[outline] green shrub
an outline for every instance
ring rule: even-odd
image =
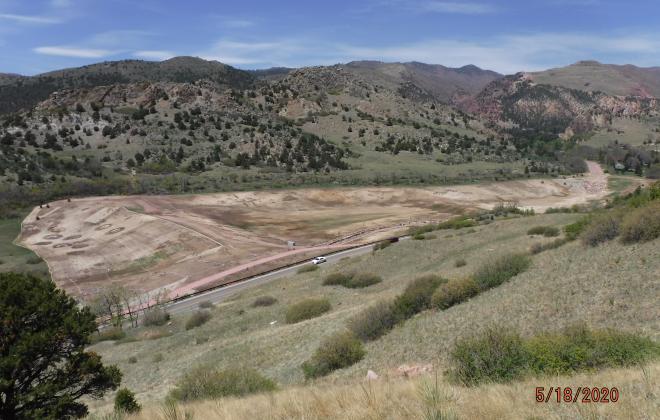
[[[155,353],[152,359],[153,364],[154,363],[159,363],[163,361],[164,359],[164,355],[163,357],[162,353]]]
[[[331,336],[324,340],[314,354],[311,359],[303,363],[302,368],[304,374],[307,379],[324,376],[335,370],[350,366],[356,363],[364,357],[365,353],[362,343],[351,331],[342,331]]]
[[[548,237],[554,237],[559,236],[559,229],[555,227],[551,226],[537,226],[528,230],[527,234],[530,235],[542,235]]]
[[[286,313],[285,318],[286,322],[290,324],[317,317],[330,310],[331,306],[330,302],[326,299],[322,298],[314,299],[316,298],[310,298],[289,306]]]
[[[351,319],[348,323],[348,328],[360,339],[364,341],[368,341],[377,339],[393,328],[397,322],[397,318],[394,309],[393,303],[389,301],[382,301],[364,310]]]
[[[620,222],[619,218],[610,213],[602,214],[593,218],[585,228],[580,236],[583,244],[591,246],[596,246],[602,243],[613,239],[617,237],[619,233]]]
[[[392,242],[388,241],[390,240],[387,240],[379,242],[373,246],[373,251],[377,251],[382,250],[392,245]]]
[[[170,397],[174,400],[185,402],[203,399],[216,399],[229,396],[242,396],[257,393],[274,391],[277,385],[270,379],[263,376],[255,370],[246,368],[230,368],[223,370],[218,370],[205,366],[200,366],[180,378],[175,387],[170,393]]]
[[[497,216],[506,216],[509,214],[513,214],[527,216],[535,215],[535,211],[532,209],[522,209],[518,207],[517,203],[513,202],[502,202],[494,206],[491,212],[492,213]]]
[[[591,220],[591,215],[583,217],[574,223],[564,226],[563,229],[567,239],[572,241],[578,238],[588,225]]]
[[[548,374],[553,375],[570,373],[576,371],[636,365],[660,356],[660,345],[649,339],[611,330],[600,330],[592,331],[583,326],[568,327],[563,333],[544,333],[523,341],[517,333],[508,332],[500,328],[489,328],[479,336],[458,341],[451,353],[451,362],[450,377],[467,385],[474,385],[483,382],[504,382],[528,375]]]
[[[521,339],[517,333],[511,333],[502,328],[489,328],[478,337],[464,339],[457,341],[450,355],[452,367],[450,371],[450,377],[466,385],[473,385],[486,381],[505,382],[522,376],[526,371],[530,362],[530,356]]]
[[[474,274],[474,279],[481,290],[486,290],[498,286],[513,277],[527,270],[531,263],[529,256],[522,254],[509,254],[487,262]]]
[[[114,403],[114,408],[115,412],[121,413],[125,413],[130,414],[139,412],[141,408],[137,401],[133,392],[126,388],[122,388],[117,391],[115,396]]]
[[[270,306],[276,303],[277,299],[271,296],[261,296],[257,298],[256,298],[254,302],[252,303],[252,307],[263,307]]]
[[[322,284],[328,286],[332,286],[337,285],[346,286],[351,279],[352,279],[353,275],[352,273],[332,273],[324,279]]]
[[[660,237],[660,204],[653,204],[633,210],[625,216],[621,224],[621,238],[622,242],[629,244],[629,243],[644,242],[653,240]]]
[[[463,302],[478,294],[480,290],[475,281],[471,278],[464,278],[462,279],[453,279],[446,283],[439,286],[432,296],[432,305],[440,309],[447,309]]]
[[[648,339],[639,337],[632,334],[608,330],[592,331],[582,325],[568,327],[563,333],[553,333],[537,335],[524,343],[531,356],[529,368],[532,372],[546,374],[565,374],[574,371],[613,367],[629,366],[640,363],[652,357],[660,355],[660,346]]]
[[[530,249],[531,254],[537,254],[547,250],[554,249],[560,247],[570,241],[566,238],[558,238],[550,242],[544,243],[537,243],[532,245]]]
[[[459,268],[467,265],[467,261],[465,259],[461,258],[456,260],[454,265],[455,265],[456,268]]]
[[[349,280],[345,286],[349,288],[363,288],[382,282],[382,278],[379,276],[372,273],[358,273]]]
[[[159,307],[155,307],[146,311],[143,316],[143,322],[144,326],[161,326],[167,323],[170,319],[170,315],[163,309]]]
[[[424,234],[418,233],[411,238],[414,240],[422,240],[426,239],[426,236]]]
[[[414,226],[409,228],[408,233],[411,236],[417,236],[421,235],[422,237],[425,233],[429,233],[433,231],[437,230],[437,225],[433,224],[425,224],[427,225],[419,226]]]
[[[126,333],[122,330],[116,327],[112,327],[110,328],[106,328],[91,336],[90,337],[91,342],[95,343],[103,341],[115,341],[120,340],[126,337]]]
[[[185,324],[185,329],[190,330],[200,326],[206,323],[211,317],[210,312],[203,310],[199,310],[190,315]]]
[[[447,280],[437,275],[426,275],[412,281],[406,288],[403,293],[395,298],[394,303],[394,311],[398,320],[405,320],[422,311],[431,307],[431,298],[436,288],[442,284],[447,282]]]
[[[306,273],[316,271],[319,269],[319,266],[314,264],[307,264],[302,266],[297,270],[298,275],[299,274]]]
[[[478,225],[476,221],[466,216],[459,216],[443,222],[437,225],[437,229],[441,230],[448,229],[460,229],[468,227],[472,227]]]
[[[137,363],[137,357],[133,356],[132,356],[128,358],[128,362],[129,364],[133,364]]]

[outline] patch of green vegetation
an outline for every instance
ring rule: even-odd
[[[555,227],[551,226],[536,226],[528,230],[527,234],[530,235],[542,235],[546,237],[555,237],[559,235],[560,233],[559,229]]]
[[[531,258],[524,254],[509,254],[487,262],[480,267],[474,274],[473,278],[481,290],[486,290],[498,286],[519,274],[527,270],[531,264]]]
[[[327,299],[319,298],[311,298],[299,302],[288,307],[285,317],[287,323],[290,324],[317,317],[327,312],[331,309],[331,304]]]
[[[433,293],[432,300],[432,305],[437,308],[442,310],[447,309],[453,306],[461,303],[477,295],[480,291],[478,284],[470,277],[467,278],[453,279],[442,285]]]
[[[339,285],[348,288],[364,288],[382,282],[382,278],[372,273],[333,273],[326,277],[323,282],[323,285]]]
[[[275,382],[265,377],[255,370],[246,368],[231,368],[223,370],[218,370],[208,366],[201,366],[194,369],[179,379],[174,388],[168,396],[174,400],[184,402],[205,399],[217,399],[229,396],[240,396],[257,393],[274,391],[277,387]]]
[[[356,363],[364,357],[365,351],[361,341],[350,332],[346,331],[342,331],[331,336],[324,340],[319,347],[310,360],[303,363],[302,368],[304,374],[307,379],[324,376],[335,370],[347,367]]]
[[[584,326],[574,326],[561,333],[543,333],[528,339],[521,338],[519,334],[500,328],[490,328],[478,336],[458,341],[451,352],[452,365],[450,376],[457,381],[466,385],[474,385],[484,382],[505,382],[534,374],[553,375],[604,368],[636,365],[660,356],[660,346],[652,340],[627,333],[610,330],[591,330]]]
[[[20,233],[23,216],[6,219],[0,219],[0,272],[13,272],[18,273],[31,274],[41,278],[51,278],[46,263],[37,255],[28,249],[15,244],[14,241]]]

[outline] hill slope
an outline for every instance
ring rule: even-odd
[[[184,330],[185,317],[175,317],[171,326],[142,328],[130,332],[131,338],[119,344],[105,342],[92,347],[109,363],[118,364],[125,373],[125,384],[137,392],[142,401],[162,398],[180,375],[199,364],[223,368],[231,366],[250,366],[284,385],[298,384],[304,381],[300,366],[313,352],[323,338],[343,328],[353,316],[376,302],[396,295],[414,278],[434,272],[448,278],[462,278],[474,272],[485,260],[511,252],[524,252],[534,243],[553,241],[529,236],[527,230],[540,225],[561,227],[582,217],[574,214],[552,214],[498,221],[472,229],[438,232],[435,239],[404,241],[372,254],[347,260],[311,273],[300,274],[247,290],[215,306],[208,324],[193,330]],[[637,332],[657,339],[660,328],[655,304],[660,270],[660,249],[656,241],[630,246],[612,242],[597,248],[586,248],[576,242],[534,256],[531,269],[498,287],[445,311],[426,311],[398,326],[382,338],[366,344],[367,356],[359,363],[331,374],[328,381],[361,379],[370,368],[382,376],[398,376],[397,367],[403,364],[431,364],[436,371],[443,372],[448,366],[448,351],[457,339],[471,335],[494,323],[529,336],[538,332],[559,330],[581,320],[595,328],[611,327],[626,331]],[[289,305],[311,297],[324,297],[330,300],[333,309],[322,316],[295,324],[285,324],[284,317]],[[369,272],[382,276],[384,282],[362,289],[348,289],[337,286],[322,286],[323,278],[334,272]],[[272,296],[278,300],[273,306],[253,308],[252,303],[260,296]],[[467,261],[466,266],[456,267],[458,258]],[[131,363],[130,357],[135,357],[138,363]]]
[[[643,68],[631,65],[620,65],[604,64],[594,61],[582,61],[571,65],[560,68],[551,69],[539,72],[527,73],[531,80],[540,84],[547,84],[572,89],[588,91],[598,91],[617,96],[635,96],[647,98],[660,98],[660,67]]]
[[[470,65],[459,68],[451,68],[440,65],[433,65],[416,62],[400,63],[386,63],[374,61],[354,61],[345,65],[346,69],[359,75],[375,84],[381,84],[390,88],[405,93],[411,84],[422,90],[431,98],[446,103],[451,103],[455,97],[462,97],[476,94],[489,83],[503,76],[495,72],[481,69],[475,66]]]
[[[61,89],[74,89],[107,86],[120,83],[149,82],[168,82],[189,83],[204,79],[209,80],[221,86],[240,88],[247,88],[253,83],[253,77],[248,73],[218,62],[191,57],[177,57],[161,62],[153,62],[138,60],[130,60],[100,63],[76,68],[60,70],[29,77],[23,76],[12,78],[0,85],[0,114],[31,108],[39,102],[47,99],[50,94]]]

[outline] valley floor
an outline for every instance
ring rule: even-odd
[[[47,262],[53,279],[66,291],[83,299],[89,299],[110,283],[117,282],[143,292],[166,288],[172,295],[232,280],[282,265],[293,260],[320,254],[341,245],[358,244],[389,237],[409,225],[442,220],[473,209],[489,209],[498,203],[511,202],[540,211],[550,207],[568,206],[601,199],[608,194],[607,178],[599,166],[590,161],[590,174],[563,179],[530,180],[446,187],[401,188],[387,187],[283,190],[196,195],[158,196],[98,197],[58,201],[34,210],[23,221],[20,243],[33,250]],[[287,240],[297,242],[298,249],[294,255],[287,248]]]

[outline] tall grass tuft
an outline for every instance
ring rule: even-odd
[[[242,396],[255,393],[275,391],[276,387],[275,382],[265,377],[255,370],[248,368],[230,368],[223,370],[214,369],[208,366],[201,366],[189,372],[179,379],[169,396],[172,400],[184,402],[205,399],[215,399],[228,396]]]

